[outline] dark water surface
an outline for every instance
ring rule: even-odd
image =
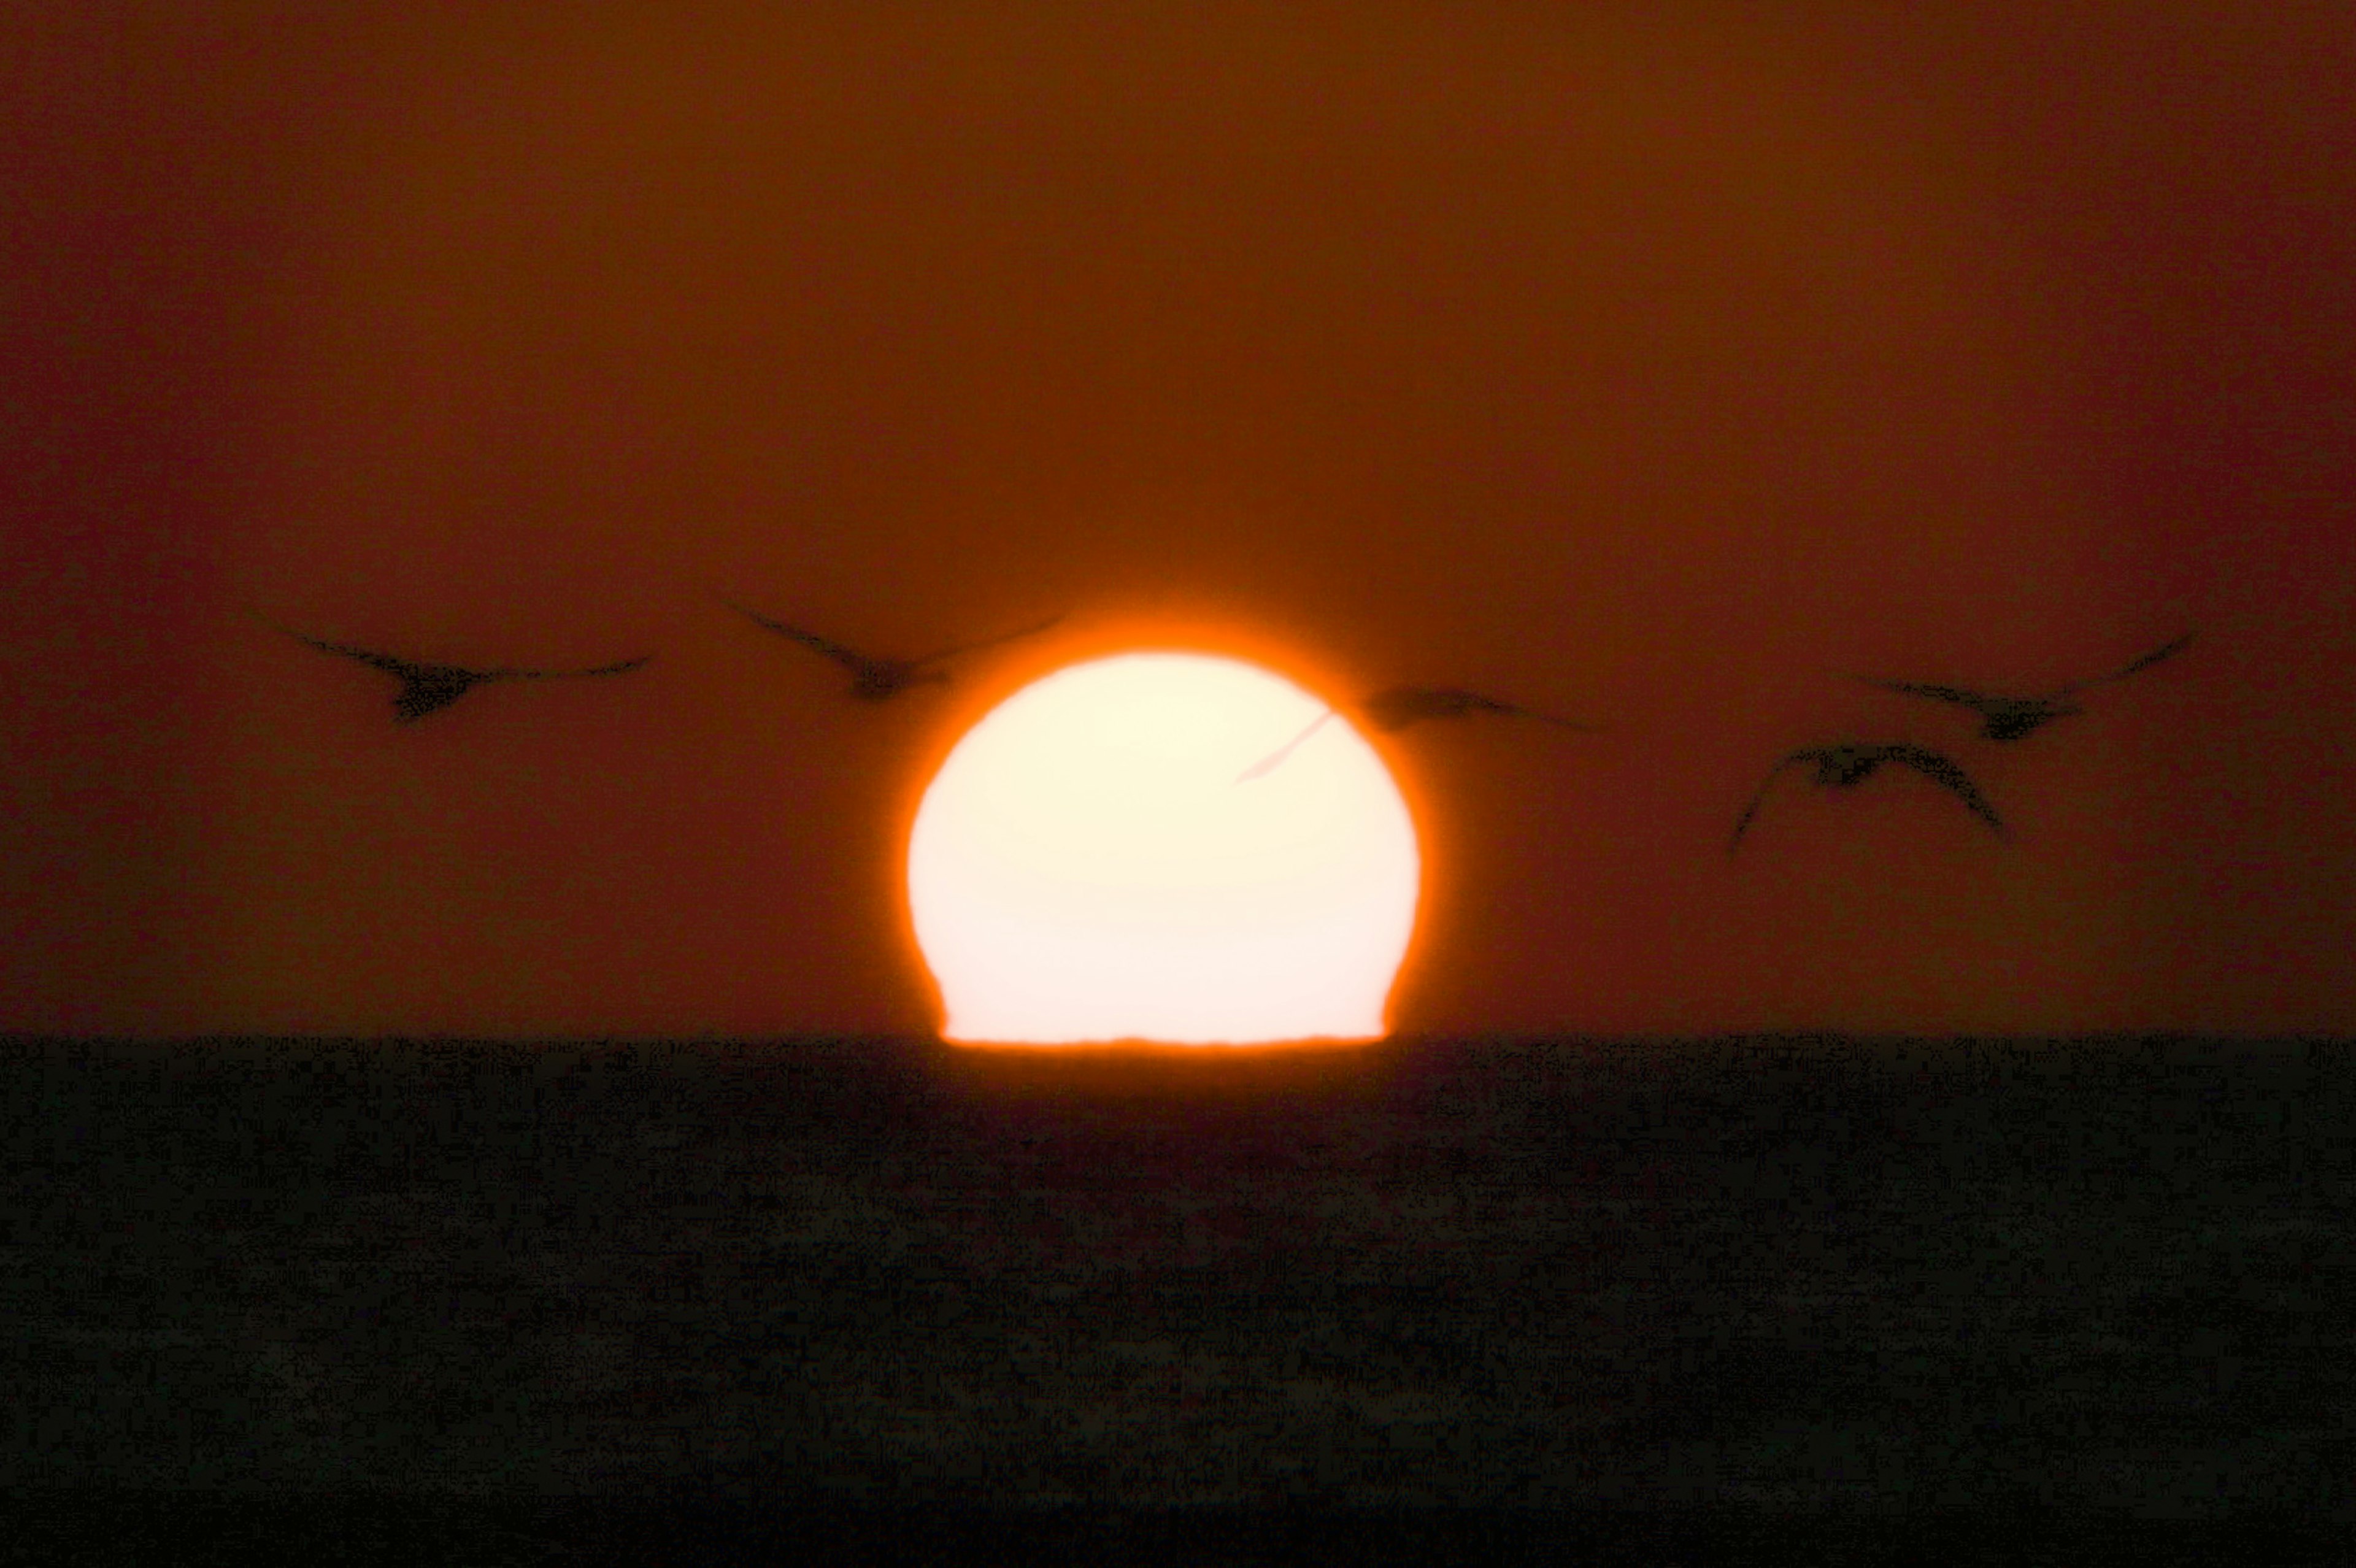
[[[2347,1515],[2356,1487],[2356,1060],[2336,1041],[1564,1040],[1398,1040],[1362,1051],[1242,1059],[998,1058],[894,1040],[616,1046],[230,1040],[139,1046],[14,1040],[0,1054],[6,1089],[0,1479],[11,1487],[605,1493],[695,1486],[876,1503],[1515,1505],[1729,1502],[1935,1509],[2001,1503],[2168,1514],[2261,1507]]]

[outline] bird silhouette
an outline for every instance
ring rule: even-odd
[[[1777,762],[1740,817],[1729,845],[1730,854],[1738,848],[1751,821],[1778,776],[1795,763],[1813,763],[1816,769],[1812,783],[1826,788],[1852,788],[1865,782],[1884,765],[1893,763],[1912,768],[1954,794],[2001,838],[2006,834],[2001,820],[1969,776],[1946,755],[1929,749],[1902,742],[1870,745],[1848,743],[1800,750]]]
[[[358,661],[396,677],[402,688],[391,699],[396,722],[412,722],[451,705],[477,685],[498,680],[566,678],[614,675],[635,669],[651,661],[652,654],[586,669],[543,670],[498,667],[481,668],[409,659],[354,645],[315,637],[263,617],[257,617],[284,634],[316,649]]]
[[[831,640],[777,621],[727,600],[721,601],[771,632],[800,644],[842,665],[852,676],[850,696],[865,701],[882,701],[896,696],[913,686],[931,682],[948,682],[948,672],[934,667],[954,656],[1037,634],[1059,623],[1064,617],[1061,613],[1032,626],[948,648],[909,660],[865,655]]]
[[[1425,720],[1457,718],[1478,712],[1531,719],[1583,732],[1595,732],[1597,727],[1540,712],[1460,688],[1447,688],[1397,687],[1368,696],[1357,705],[1376,729],[1391,733]]]
[[[2098,685],[2121,680],[2175,655],[2192,641],[2195,634],[2188,632],[2119,669],[2040,695],[2015,696],[1985,693],[1955,687],[1925,683],[1869,680],[1865,683],[1884,690],[1967,707],[1982,716],[1981,738],[2000,741],[2023,739],[2050,721],[2085,711],[2071,699],[2077,693]]]
[[[1531,719],[1582,732],[1597,732],[1599,727],[1530,709],[1460,688],[1447,688],[1394,687],[1360,699],[1356,706],[1376,730],[1393,733],[1422,720],[1459,718],[1477,712]],[[1329,709],[1276,752],[1244,771],[1235,782],[1242,783],[1268,775],[1335,714]]]

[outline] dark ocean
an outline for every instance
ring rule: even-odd
[[[1891,1521],[1997,1517],[2128,1525],[2356,1520],[2356,1050],[2333,1040],[1397,1040],[1363,1050],[1238,1056],[1004,1055],[891,1039],[637,1044],[402,1041],[5,1042],[3,1483],[29,1514],[14,1539],[88,1553],[144,1538],[216,1541],[332,1519],[347,1556],[443,1561],[420,1531],[453,1531],[453,1561],[571,1561],[654,1518],[819,1519],[885,1536],[980,1516],[1070,1531],[1276,1529],[1278,1520],[1350,1519],[1362,1541],[1569,1520],[1635,1531],[1805,1518],[1869,1533]]]

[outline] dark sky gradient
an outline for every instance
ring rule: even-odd
[[[1221,6],[1182,26],[1136,5],[808,7],[677,26],[658,6],[585,6],[522,20],[240,4],[19,7],[0,52],[0,1025],[93,1031],[721,1033],[925,1029],[935,1013],[900,911],[899,840],[928,769],[987,704],[1064,661],[1141,645],[1237,651],[1338,696],[1402,682],[1463,685],[1612,725],[1593,740],[1505,724],[1424,727],[1384,741],[1424,828],[1430,896],[1393,1021],[1419,1031],[2349,1029],[2355,918],[2350,529],[2356,441],[2356,5],[2066,7],[2007,3],[1788,7],[1772,28],[1698,5],[1566,24],[1562,6]],[[1850,735],[1951,747],[2018,830],[2004,846],[1919,779],[1773,802],[1734,861],[1723,837],[1776,756]],[[1070,610],[1056,631],[882,709],[846,702],[841,675],[719,607],[716,592],[880,652],[915,652]],[[1962,716],[1864,690],[1843,672],[2037,689],[2113,667],[2192,625],[2196,646],[2016,747],[1973,742]],[[626,677],[488,687],[412,728],[390,723],[389,681],[288,643],[242,609],[412,656],[564,667],[658,654]]]

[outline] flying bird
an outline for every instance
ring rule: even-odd
[[[402,686],[391,700],[396,722],[412,722],[454,703],[477,685],[497,680],[566,678],[616,675],[637,668],[650,661],[652,654],[594,667],[571,670],[540,670],[500,667],[479,668],[409,659],[349,645],[315,637],[259,616],[284,635],[316,649],[358,661],[394,677]]]
[[[1395,687],[1371,695],[1355,705],[1376,729],[1392,733],[1426,719],[1461,718],[1476,712],[1532,719],[1582,732],[1594,733],[1599,728],[1452,688]],[[1328,709],[1281,748],[1237,775],[1237,784],[1268,775],[1335,714]]]
[[[1396,731],[1423,720],[1457,718],[1476,712],[1532,719],[1583,732],[1596,732],[1597,727],[1524,708],[1459,688],[1442,688],[1397,687],[1381,691],[1361,700],[1359,708],[1378,731]]]
[[[862,654],[822,636],[784,624],[729,601],[721,601],[765,628],[804,645],[842,665],[852,676],[850,696],[866,701],[886,700],[918,684],[949,681],[948,672],[935,667],[954,656],[1034,635],[1058,624],[1064,617],[1061,613],[1032,626],[948,648],[913,659],[881,657]]]
[[[2098,685],[2121,680],[2175,655],[2192,641],[2195,634],[2188,632],[2117,670],[2059,688],[2047,694],[2022,697],[1989,694],[1950,686],[1910,682],[1866,681],[1878,688],[1966,707],[1982,716],[1981,738],[1998,741],[2022,739],[2055,719],[2083,713],[2083,709],[2072,699],[2074,694]]]
[[[1816,766],[1812,783],[1826,788],[1851,788],[1861,784],[1886,764],[1893,763],[1912,768],[1951,791],[2001,838],[2006,833],[1999,817],[1969,776],[1947,756],[1929,749],[1901,742],[1873,745],[1849,743],[1800,750],[1786,756],[1775,765],[1742,813],[1730,842],[1730,854],[1736,848],[1775,780],[1791,765],[1811,762]]]

